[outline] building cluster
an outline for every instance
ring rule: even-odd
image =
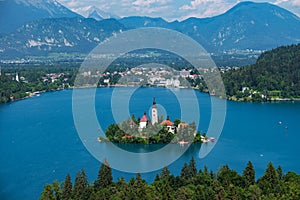
[[[49,74],[44,74],[46,75],[42,77],[42,80],[45,84],[46,82],[51,83],[53,83],[59,80],[63,80],[63,82],[69,81],[68,80],[68,78],[66,78],[64,73],[51,73]]]
[[[186,82],[186,78],[195,79],[202,77],[202,75],[192,74],[192,70],[188,70],[184,69],[180,71],[178,71],[172,68],[156,67],[135,67],[122,72],[114,71],[116,72],[108,72],[102,73],[98,71],[93,72],[91,71],[82,72],[81,76],[86,77],[103,78],[103,83],[107,84],[111,83],[111,77],[115,75],[119,75],[121,77],[116,85],[124,86],[133,86],[146,85],[160,87],[167,87],[184,88],[186,84],[183,83]]]
[[[153,125],[159,123],[158,118],[158,112],[155,97],[152,104],[151,113],[151,121],[148,117],[145,111],[144,114],[141,118],[139,122],[139,130],[141,131],[145,128],[146,128],[148,123],[150,123]],[[188,124],[183,122],[179,123],[178,126],[174,126],[174,122],[172,122],[167,116],[167,119],[160,122],[160,124],[166,126],[168,132],[175,134],[176,129],[180,129],[183,128],[188,127]]]
[[[29,83],[28,82],[25,78],[26,77],[21,76],[20,77],[18,72],[15,73],[4,73],[3,75],[7,76],[11,76],[12,78],[12,80],[19,82]],[[0,66],[0,77],[2,75],[1,68]]]

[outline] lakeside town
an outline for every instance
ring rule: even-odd
[[[13,72],[0,67],[0,77],[15,82],[28,88],[23,90],[21,95],[11,94],[0,101],[5,102],[16,100],[22,98],[38,95],[43,92],[52,91],[77,87],[104,87],[108,86],[123,87],[154,87],[177,88],[191,88],[196,89],[202,92],[208,92],[213,96],[215,95],[214,91],[208,91],[204,77],[206,73],[213,73],[219,71],[222,77],[231,72],[240,71],[241,68],[236,66],[232,67],[228,66],[211,68],[191,69],[187,67],[181,67],[177,70],[173,68],[159,65],[154,66],[144,67],[143,66],[123,69],[112,69],[102,72],[96,68],[81,71],[76,68],[67,68],[64,70],[61,69],[57,71],[53,70],[47,73],[47,70],[33,74],[35,70],[32,71],[24,69],[20,69]],[[281,98],[282,91],[277,90],[267,91],[265,90],[261,91],[250,86],[246,85],[234,89],[238,90],[232,94],[227,92],[227,99],[235,101],[267,101],[292,100],[289,98]],[[224,84],[229,81],[225,80]],[[293,98],[293,100],[297,100],[297,98]]]

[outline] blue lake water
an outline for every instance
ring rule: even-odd
[[[72,90],[45,93],[39,96],[7,104],[0,106],[0,199],[22,199],[27,200],[38,199],[45,183],[50,183],[54,180],[63,181],[67,172],[72,175],[73,181],[77,171],[84,168],[88,175],[90,181],[95,180],[101,163],[91,155],[82,142],[76,130],[72,112]],[[222,164],[226,164],[241,173],[248,160],[252,160],[258,176],[262,175],[268,162],[272,161],[275,165],[281,165],[285,172],[290,171],[300,172],[300,162],[299,157],[300,147],[299,143],[300,137],[300,102],[262,103],[247,103],[227,102],[227,112],[223,131],[214,148],[203,160],[198,157],[200,145],[196,144],[191,146],[181,157],[169,166],[172,173],[178,175],[184,162],[188,162],[193,155],[196,160],[198,169],[206,165],[215,172]],[[129,113],[141,118],[145,109],[148,113],[154,95],[163,109],[161,113],[170,115],[172,120],[181,116],[180,103],[176,97],[170,90],[162,88],[139,88],[131,97],[129,104]],[[105,129],[109,124],[114,123],[111,102],[111,98],[114,88],[97,88],[95,109],[101,128]],[[196,92],[200,110],[199,130],[207,131],[211,116],[210,97],[206,94]],[[125,145],[125,149],[137,152],[158,148],[161,146]],[[124,176],[128,180],[135,174],[113,170],[114,179]],[[150,182],[153,180],[157,171],[144,173],[143,178]],[[168,156],[167,152],[158,158],[162,162]],[[185,95],[186,90],[178,90],[179,94]],[[101,148],[106,149],[105,144],[97,143]],[[123,92],[126,93],[126,88],[122,88]],[[120,96],[119,102],[123,100]],[[279,120],[283,124],[278,124]]]

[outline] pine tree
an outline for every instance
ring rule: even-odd
[[[210,173],[210,177],[211,179],[215,179],[216,177],[216,175],[211,169]]]
[[[195,161],[194,157],[192,157],[189,164],[190,169],[191,173],[191,176],[194,177],[197,175],[197,170]]]
[[[62,193],[62,200],[69,200],[72,196],[72,186],[71,177],[68,173],[67,175],[64,182]]]
[[[73,198],[76,199],[81,199],[85,191],[88,186],[88,182],[87,177],[83,168],[82,171],[77,173],[76,175],[74,187],[73,194]]]
[[[184,187],[184,186],[179,188],[178,189],[175,193],[176,198],[182,200],[194,199],[193,198],[194,194],[193,193],[195,192],[188,187]]]
[[[170,175],[170,171],[166,165],[162,170],[161,175],[160,173],[159,179],[163,179],[168,180]]]
[[[168,182],[164,181],[163,180],[162,191],[162,199],[165,200],[172,200],[173,198],[173,194],[174,192],[172,188],[169,184]]]
[[[256,184],[254,185],[250,185],[248,191],[249,189],[250,194],[250,198],[253,200],[257,200],[261,199],[261,190]]]
[[[61,188],[59,183],[57,180],[52,183],[53,189],[53,190],[55,197],[56,200],[60,200],[61,198]]]
[[[182,178],[187,180],[191,178],[192,177],[190,168],[188,164],[186,163],[185,163],[181,171],[181,176]]]
[[[161,181],[160,180],[160,175],[156,174],[154,181],[155,182]]]
[[[145,199],[146,199],[146,185],[145,181],[141,178],[141,174],[139,173],[137,173],[135,183],[134,182],[135,194],[136,198],[140,200]]]
[[[111,169],[109,164],[107,160],[105,158],[100,168],[98,173],[98,177],[96,181],[95,182],[94,187],[97,191],[97,189],[105,188],[111,185],[113,180],[112,173],[112,169]]]
[[[251,161],[249,161],[246,167],[243,172],[243,177],[244,177],[246,181],[246,185],[248,186],[250,185],[254,185],[255,181],[255,171]]]
[[[41,196],[39,200],[55,200],[55,195],[54,195],[52,186],[50,184],[46,184],[48,185],[45,185],[43,192],[42,191]]]
[[[279,165],[276,171],[277,171],[279,181],[280,180],[284,179],[283,178],[283,176],[282,167]]]
[[[278,183],[278,175],[272,163],[273,162],[269,162],[269,163],[266,170],[264,176],[263,174],[263,179],[267,180],[270,183],[272,187],[275,187]]]
[[[129,181],[127,185],[125,193],[126,193],[126,199],[134,200],[136,199],[135,190],[136,190],[135,185],[135,179],[132,177]]]
[[[264,175],[259,179],[258,184],[264,194],[268,194],[271,193],[276,192],[276,187],[277,187],[279,182],[278,175],[272,163],[273,162],[269,162],[266,170],[265,171]]]
[[[209,171],[207,166],[205,164],[204,167],[204,172],[203,170],[204,174],[209,175]]]
[[[126,188],[127,184],[125,179],[123,178],[125,177],[121,177],[117,182],[116,185],[118,189],[119,190],[120,190],[124,191]]]

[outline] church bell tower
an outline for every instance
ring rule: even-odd
[[[152,118],[152,125],[155,125],[153,124],[158,123],[158,115],[156,103],[156,99],[154,97],[153,102],[151,113],[152,117],[151,120]]]

